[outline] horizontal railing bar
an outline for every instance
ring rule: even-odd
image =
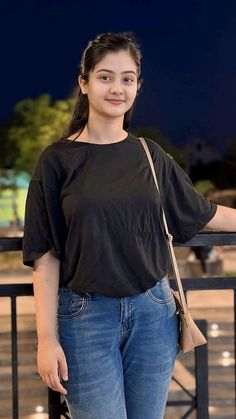
[[[168,407],[173,406],[195,406],[196,404],[196,400],[169,400],[168,399],[167,404]]]
[[[0,284],[0,297],[23,296],[32,296],[33,294],[33,284],[29,283],[23,283],[19,284],[15,283],[16,284]]]
[[[209,246],[222,245],[220,246],[229,245],[236,245],[236,232],[223,232],[216,231],[212,232],[200,232],[195,235],[192,239],[184,243],[173,243],[177,247],[188,247],[205,246]],[[1,252],[5,251],[9,251],[22,250],[22,237],[0,237],[0,250]]]
[[[183,284],[183,288],[187,291],[192,291],[196,290],[199,291],[204,290],[202,291],[215,290],[221,290],[232,289],[230,290],[236,289],[236,277],[210,277],[208,278],[181,278],[182,284]],[[170,283],[172,288],[176,289],[175,280],[172,278],[170,278]]]
[[[186,291],[197,291],[220,290],[236,290],[236,277],[210,277],[208,278],[186,278],[182,279],[183,286]],[[28,296],[33,295],[33,283],[22,283],[20,284],[16,283],[13,284],[0,284],[0,297],[23,296]],[[170,278],[170,284],[172,288],[176,289],[175,280],[172,278]]]
[[[22,250],[22,237],[0,237],[0,252]]]
[[[222,245],[220,246],[229,245],[236,245],[236,232],[223,232],[215,231],[213,232],[200,232],[195,235],[192,239],[182,244],[183,243],[175,243],[173,244],[177,247],[186,247],[205,246],[209,246]]]

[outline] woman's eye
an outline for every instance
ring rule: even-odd
[[[131,78],[127,77],[124,79],[126,83],[131,83],[135,81]]]
[[[134,79],[129,77],[125,77],[124,80],[125,83],[132,84],[134,81]],[[102,75],[104,76],[100,76],[100,79],[104,81],[110,81],[111,79],[111,77],[107,75]]]
[[[100,79],[105,80],[105,81],[109,79],[109,76],[105,75],[103,76],[101,76]]]

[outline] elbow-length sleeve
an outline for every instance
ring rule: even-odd
[[[212,219],[215,214],[217,209],[217,205],[202,194],[196,191],[189,177],[179,165],[171,157],[171,164],[172,164],[168,186],[164,194],[164,198],[163,203],[170,233],[172,234],[175,242],[179,243],[183,243],[191,239],[198,232]]]
[[[23,265],[34,267],[34,260],[38,258],[50,250],[56,258],[61,259],[63,251],[64,223],[60,202],[60,189],[56,171],[52,164],[51,159],[48,157],[47,148],[40,156],[35,166],[29,186],[26,200],[23,241]]]

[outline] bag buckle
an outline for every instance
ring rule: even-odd
[[[169,232],[167,235],[167,240],[168,238],[169,242],[173,242],[173,237]]]

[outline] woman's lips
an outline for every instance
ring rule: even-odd
[[[120,100],[116,99],[118,100],[114,99],[107,99],[107,101],[113,104],[118,105],[116,104],[120,104],[126,101],[123,100]]]

